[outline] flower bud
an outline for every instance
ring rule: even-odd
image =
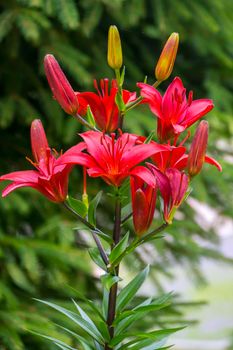
[[[37,119],[35,119],[31,124],[31,128],[30,132],[31,138],[31,143],[32,151],[35,161],[35,162],[39,164],[41,160],[47,161],[47,151],[49,147],[47,139],[41,120]]]
[[[79,106],[78,99],[74,91],[62,70],[54,56],[49,54],[44,57],[44,64],[45,72],[46,76],[54,97],[58,102],[65,112],[71,115],[75,115],[77,112]]]
[[[155,209],[156,201],[156,189],[146,184],[140,179],[136,177],[131,177],[131,191],[132,201],[133,217],[133,221],[135,232],[138,236],[142,235],[148,230],[152,223]]]
[[[168,39],[163,49],[155,69],[155,74],[157,81],[163,81],[167,79],[170,75],[172,72],[178,48],[179,40],[179,34],[177,33],[172,33]]]
[[[108,49],[107,58],[108,64],[111,68],[116,69],[120,69],[122,65],[123,62],[122,53],[121,41],[118,29],[115,25],[111,25],[109,28],[108,37]]]
[[[195,133],[191,146],[188,158],[188,172],[191,178],[192,177],[196,175],[201,171],[203,164],[205,161],[206,150],[208,141],[208,122],[204,120],[202,121],[201,121]]]

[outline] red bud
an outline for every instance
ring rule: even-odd
[[[49,54],[44,57],[44,64],[46,76],[54,97],[58,102],[64,110],[67,113],[71,115],[76,115],[79,105],[77,97],[74,91],[66,77],[57,61],[53,55]]]

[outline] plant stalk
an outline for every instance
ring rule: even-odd
[[[75,215],[83,224],[89,228],[92,234],[94,240],[100,253],[102,259],[106,266],[110,265],[109,264],[109,260],[107,255],[97,234],[98,230],[96,227],[91,224],[85,219],[82,217],[65,202],[63,204],[65,208]]]
[[[115,283],[111,288],[109,293],[108,308],[107,323],[111,340],[114,336],[114,328],[112,325],[115,318],[116,306],[117,293],[118,287],[118,283]],[[121,201],[119,197],[119,196],[116,197],[115,210],[115,220],[113,234],[113,239],[114,243],[112,247],[112,250],[116,244],[120,241],[121,227]],[[115,267],[115,275],[118,276],[119,272],[119,265]],[[105,346],[105,350],[111,350],[107,343]]]

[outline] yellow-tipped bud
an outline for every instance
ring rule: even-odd
[[[122,53],[121,41],[119,32],[116,26],[112,24],[109,28],[108,37],[108,49],[107,58],[108,64],[111,68],[116,69],[120,69],[122,65],[123,62]]]
[[[163,81],[165,80],[171,75],[176,57],[179,43],[179,34],[177,33],[172,33],[168,39],[163,49],[155,69],[155,75],[157,80],[159,81]]]

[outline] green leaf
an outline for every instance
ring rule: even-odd
[[[150,298],[145,301],[131,310],[125,311],[119,314],[116,318],[114,322],[114,326],[116,326],[116,335],[120,334],[130,326],[136,321],[143,318],[147,313],[151,311],[155,311],[166,307],[170,304],[171,292],[153,300]]]
[[[110,337],[106,323],[100,320],[99,322],[98,320],[98,329],[94,323],[83,309],[73,300],[74,303],[77,309],[80,314],[81,317],[85,320],[92,325],[92,326],[97,332],[100,331],[102,335],[107,342],[110,340]]]
[[[40,37],[40,28],[37,22],[27,14],[18,12],[20,13],[17,15],[16,22],[22,35],[23,35],[25,39],[34,43],[38,44]]]
[[[79,341],[84,348],[86,350],[92,350],[93,348],[85,338],[76,333],[72,331],[71,330],[59,325],[57,325],[57,326],[73,336],[73,337]],[[100,347],[99,343],[96,342],[96,345],[97,343]]]
[[[60,21],[65,29],[69,29],[73,30],[78,28],[80,22],[78,8],[73,0],[56,0],[55,3],[57,7],[57,14]]]
[[[149,135],[144,142],[145,144],[149,144],[153,138],[155,134],[155,131],[151,131]]]
[[[122,208],[121,214],[122,212],[122,220],[123,220],[127,217],[132,213],[132,206],[131,202],[127,204]],[[128,192],[128,189],[127,190]]]
[[[148,346],[153,344],[153,347],[150,349],[158,349],[165,344],[167,337],[172,334],[184,328],[185,327],[177,327],[179,328],[166,329],[153,331],[148,333],[134,334],[130,334],[126,335],[127,338],[131,337],[136,336],[136,338],[121,346],[121,350],[127,349],[134,350],[140,350],[144,347],[148,347]],[[114,343],[114,339],[113,337],[113,341]]]
[[[59,343],[55,342],[53,343],[58,346],[60,349],[65,350],[78,350],[74,348],[64,344],[63,345]]]
[[[110,291],[110,289],[113,285],[121,280],[122,279],[118,276],[110,275],[112,274],[108,273],[106,274],[101,276],[101,280],[104,286],[107,290],[108,291]]]
[[[96,210],[100,201],[103,192],[101,191],[100,191],[89,204],[88,215],[88,220],[92,225],[96,226]]]
[[[115,329],[115,335],[117,335],[126,330],[128,327],[132,325],[132,323],[138,319],[138,314],[136,314],[133,312],[134,308],[131,312],[130,316],[127,316],[127,311],[119,314],[119,316],[115,318],[113,324],[116,328]],[[138,305],[138,307],[145,306],[149,305],[151,303],[152,299],[153,298],[149,298],[147,299]],[[140,317],[141,319],[141,314]]]
[[[155,342],[153,340],[149,339],[142,340],[138,342],[137,343],[136,345],[132,346],[130,346],[129,350],[142,350],[140,349],[147,350],[161,350],[161,346],[165,345],[167,338],[165,338]],[[124,349],[128,350],[128,344],[127,347],[122,347],[121,350],[125,350]]]
[[[74,299],[72,299],[73,302],[79,313],[81,317],[85,320],[98,332],[98,330],[95,324],[94,323],[83,309],[76,303]]]
[[[101,256],[100,255],[98,248],[94,248],[96,247],[88,249],[89,254],[94,263],[99,266],[99,267],[105,271],[107,271],[106,265],[104,263]]]
[[[96,124],[93,114],[89,105],[87,107],[87,112],[86,116],[88,123],[94,127],[96,126]]]
[[[116,259],[119,262],[118,258],[123,254],[127,247],[129,236],[129,232],[127,232],[120,242],[115,246],[110,254],[109,259],[110,262],[113,266]]]
[[[34,286],[31,283],[28,279],[26,275],[23,271],[23,270],[19,268],[16,264],[16,263],[11,262],[13,263],[10,263],[6,264],[6,268],[8,272],[9,275],[14,283],[21,288],[29,292],[32,292],[32,294],[35,290]]]
[[[119,110],[121,111],[125,111],[126,107],[126,105],[125,104],[122,96],[121,93],[117,92],[115,99],[115,101],[117,105]]]
[[[60,340],[53,337],[44,335],[40,333],[33,331],[30,330],[29,332],[33,334],[37,335],[51,341],[55,344],[62,349],[69,350],[67,349],[72,350],[78,350],[72,347]]]
[[[105,319],[102,314],[98,306],[91,300],[90,300],[87,298],[80,292],[74,288],[69,286],[67,287],[74,292],[75,292],[75,293],[77,297],[78,298],[83,301],[92,309],[94,313],[98,315],[104,322],[105,320]]]
[[[75,313],[64,308],[60,306],[50,302],[42,301],[44,300],[34,299],[44,304],[49,306],[65,315],[71,320],[77,324],[87,333],[98,342],[101,344],[104,344],[104,339],[100,332],[87,321]]]
[[[98,321],[98,329],[94,323],[83,309],[73,300],[74,303],[77,309],[80,314],[81,317],[89,323],[92,327],[94,329],[98,332],[100,331],[100,332],[104,338],[107,343],[110,339],[110,337],[106,323],[102,321]]]
[[[95,346],[95,350],[104,350],[103,346],[102,346],[95,341],[94,342]],[[86,350],[85,348],[84,350]]]
[[[80,200],[73,198],[69,196],[68,195],[67,201],[70,207],[82,217],[84,218],[87,214],[88,210],[85,204]]]
[[[116,308],[117,312],[118,313],[123,310],[126,305],[132,300],[134,296],[145,280],[149,272],[149,266],[147,266],[144,270],[139,273],[129,284],[122,289],[117,298],[117,304]]]
[[[108,307],[109,293],[106,288],[105,290],[104,288],[103,293],[102,308],[102,312],[105,318],[106,319],[107,319]]]

